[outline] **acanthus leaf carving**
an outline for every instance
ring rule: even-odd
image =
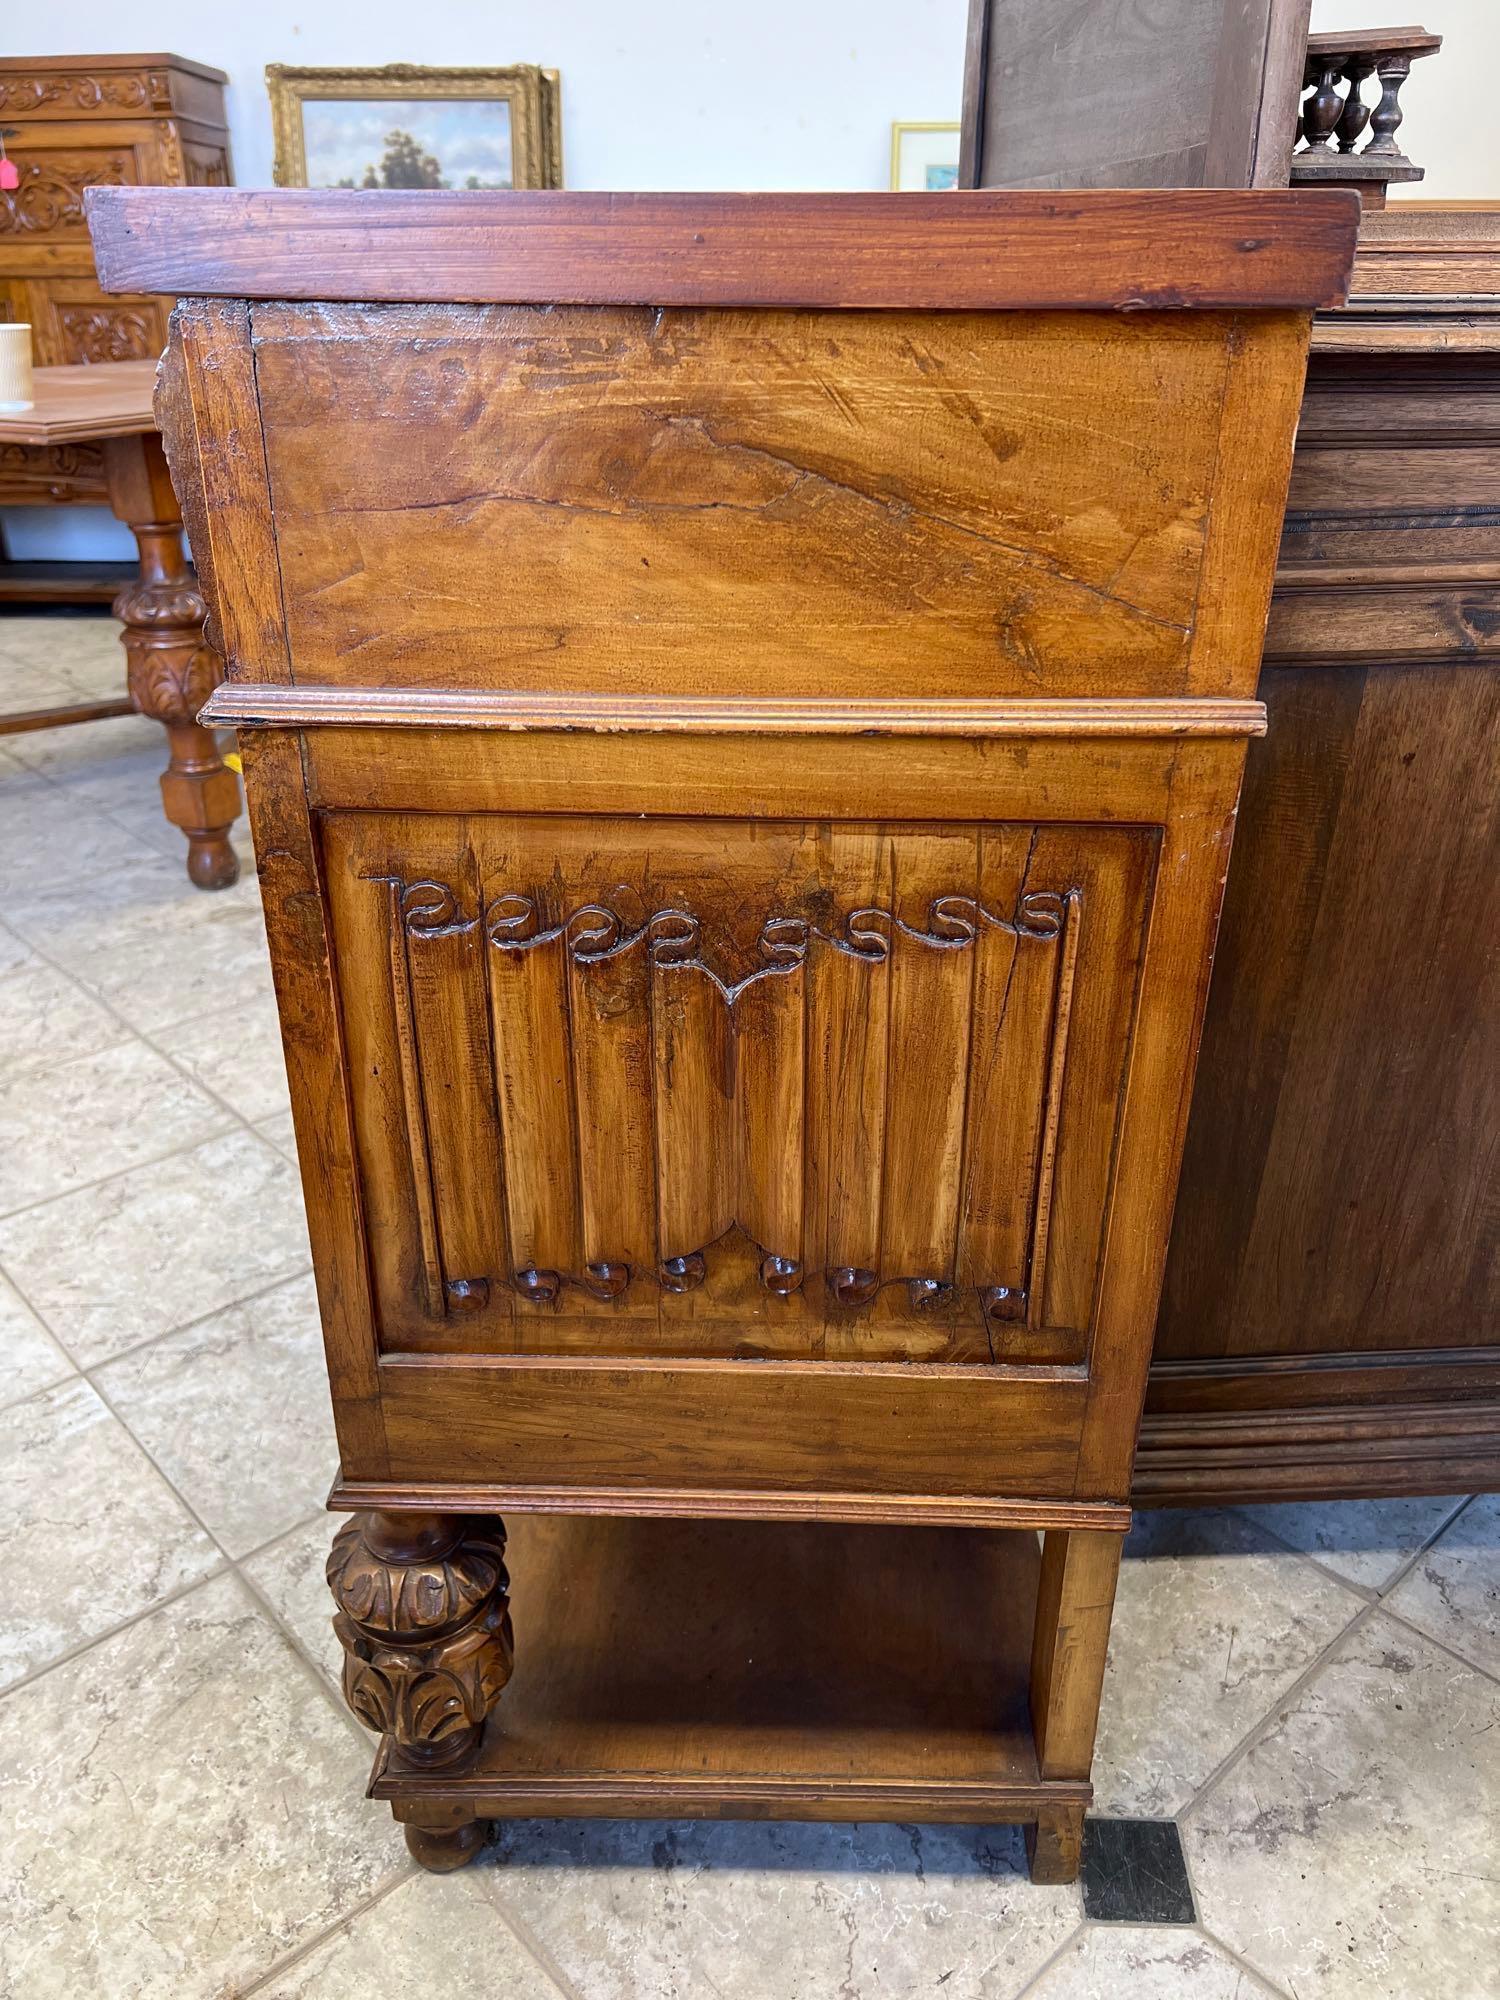
[[[0,233],[46,234],[61,230],[82,230],[86,227],[83,205],[84,192],[88,187],[125,184],[131,163],[125,154],[71,157],[54,154],[24,164],[17,189],[0,194]]]
[[[408,1761],[442,1769],[458,1764],[475,1749],[486,1717],[511,1675],[514,1647],[509,1611],[503,1525],[496,1519],[444,1522],[440,1516],[425,1538],[419,1523],[406,1543],[388,1516],[357,1515],[336,1535],[326,1573],[336,1606],[334,1625],[345,1654],[344,1692],[351,1709],[367,1726],[392,1736]]]

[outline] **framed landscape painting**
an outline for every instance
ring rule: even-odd
[[[900,191],[939,191],[956,187],[958,183],[960,127],[956,122],[925,123],[917,122],[896,122],[892,128],[891,188]]]
[[[272,105],[276,184],[283,187],[504,189],[561,187],[559,73],[525,64],[502,68],[428,68],[406,65],[343,70],[272,65],[265,72]]]

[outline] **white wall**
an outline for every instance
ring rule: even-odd
[[[201,0],[153,0],[150,8],[107,0],[69,0],[52,14],[27,9],[19,53],[80,53],[142,46],[169,49],[224,68],[236,177],[241,185],[270,185],[271,135],[263,72],[268,62],[316,65],[539,63],[562,71],[565,182],[572,187],[874,189],[888,185],[890,122],[958,118],[967,0],[735,0],[725,7],[681,0],[629,7],[616,0],[361,0],[306,10],[289,0],[205,9]],[[1418,66],[1406,88],[1402,143],[1429,171],[1415,192],[1428,198],[1500,197],[1500,156],[1490,104],[1500,68],[1500,0],[1314,0],[1314,28],[1362,27],[1386,17],[1418,18],[1448,39],[1442,53]],[[93,509],[11,509],[4,514],[7,547],[17,556],[130,553],[129,536]],[[24,23],[6,18],[8,47]]]

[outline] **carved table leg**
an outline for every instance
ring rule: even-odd
[[[368,1726],[391,1736],[406,1765],[449,1772],[469,1762],[478,1747],[486,1717],[512,1673],[513,1651],[502,1523],[496,1518],[368,1512],[357,1514],[337,1533],[326,1572],[337,1607],[333,1625],[345,1651],[343,1686],[351,1710]],[[474,1820],[447,1829],[407,1824],[408,1849],[423,1866],[442,1871],[463,1865],[484,1843],[483,1823]]]
[[[148,434],[108,440],[103,448],[112,511],[133,530],[140,555],[140,577],[121,592],[114,605],[127,655],[129,693],[135,708],[166,726],[170,761],[161,781],[165,816],[188,837],[188,877],[201,889],[232,886],[240,870],[228,835],[240,805],[237,779],[221,759],[214,734],[195,720],[222,674],[222,663],[203,637],[205,607],[184,554],[180,513],[170,482],[159,438]]]

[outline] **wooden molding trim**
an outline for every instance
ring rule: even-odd
[[[1387,1401],[1365,1408],[1348,1404],[1216,1414],[1146,1412],[1141,1429],[1131,1498],[1141,1506],[1417,1495],[1493,1490],[1500,1485],[1500,1397],[1445,1403]]]
[[[308,687],[226,682],[219,687],[199,717],[205,725],[240,728],[305,728],[326,725],[427,728],[436,724],[486,730],[628,732],[675,734],[735,733],[858,736],[873,735],[1102,738],[1257,737],[1266,733],[1266,711],[1259,701],[1205,698],[999,701],[733,700],[694,697],[409,688]]]
[[[861,1493],[794,1493],[774,1490],[520,1485],[350,1481],[337,1477],[326,1502],[330,1511],[431,1511],[473,1514],[538,1512],[665,1518],[791,1520],[990,1528],[1089,1529],[1125,1534],[1131,1524],[1131,1508],[1120,1503],[933,1495],[881,1495]]]
[[[923,194],[729,194],[176,189],[115,187],[88,190],[87,211],[102,286],[106,290],[285,300],[939,309],[1306,309],[1343,303],[1350,281],[1360,208],[1353,192],[1099,190],[1082,193],[954,191],[938,202]]]

